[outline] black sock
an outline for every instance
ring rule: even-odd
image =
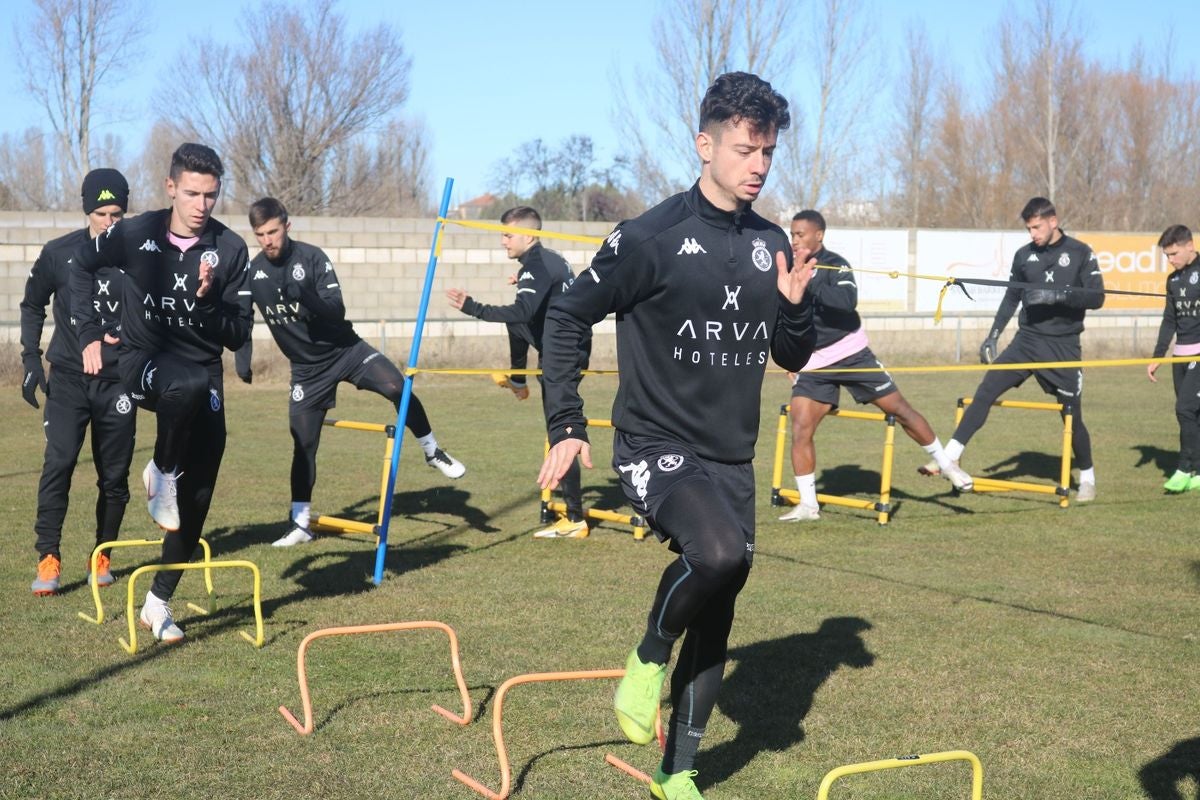
[[[691,770],[705,729],[693,727],[682,723],[676,723],[671,729],[667,741],[661,768],[665,774],[670,775]]]

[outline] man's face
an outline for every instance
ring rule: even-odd
[[[1055,240],[1058,229],[1058,221],[1056,215],[1046,217],[1032,217],[1024,224],[1032,240],[1037,247],[1043,247]]]
[[[793,254],[802,249],[814,254],[821,249],[824,233],[816,224],[806,220],[792,220],[790,229]]]
[[[182,171],[177,181],[168,177],[166,181],[167,192],[172,202],[172,228],[176,234],[184,234],[199,235],[203,230],[215,206],[220,190],[220,181],[216,176],[198,172]]]
[[[263,252],[270,261],[278,258],[286,246],[291,225],[290,221],[285,223],[279,218],[274,218],[253,229],[254,235]]]
[[[517,259],[526,253],[535,241],[534,237],[526,235],[505,232],[501,234],[501,242],[509,259]],[[516,227],[526,227],[523,222],[519,221],[513,224]]]
[[[702,162],[701,184],[707,198],[717,206],[728,211],[735,211],[742,203],[751,203],[759,197],[769,172],[777,140],[777,130],[756,131],[747,120],[739,120],[736,124],[727,122],[710,132],[702,131],[696,136],[696,146]]]
[[[89,231],[92,238],[97,237],[118,221],[125,215],[125,211],[119,205],[110,204],[99,207],[87,215]]]
[[[1195,246],[1193,241],[1190,240],[1184,243],[1169,245],[1162,250],[1173,269],[1177,271],[1182,269],[1188,265],[1192,261],[1195,256]]]

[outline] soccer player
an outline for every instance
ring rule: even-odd
[[[1164,231],[1158,243],[1173,270],[1166,280],[1167,298],[1152,358],[1163,358],[1173,337],[1176,341],[1171,355],[1176,357],[1200,355],[1200,298],[1200,259],[1197,255],[1191,230],[1182,225],[1173,225]],[[1200,371],[1196,361],[1172,364],[1172,374],[1176,400],[1175,411],[1180,430],[1180,450],[1177,469],[1162,487],[1170,494],[1200,489],[1200,476],[1195,475],[1200,462]],[[1150,382],[1157,382],[1156,373],[1159,363],[1147,364],[1147,374]]]
[[[589,267],[548,311],[543,358],[550,449],[537,480],[552,489],[578,456],[591,467],[583,404],[577,389],[582,340],[592,325],[615,311],[620,382],[611,417],[615,428],[613,464],[628,500],[679,556],[663,572],[641,642],[630,654],[613,703],[621,730],[634,743],[650,742],[668,662],[677,638],[684,638],[671,683],[672,712],[664,757],[650,787],[659,800],[700,799],[691,768],[721,683],[736,598],[750,573],[755,536],[753,455],[759,426],[762,381],[769,357],[787,370],[798,371],[810,357],[814,340],[811,308],[803,298],[814,263],[800,250],[795,270],[785,232],[750,209],[767,179],[779,132],[791,124],[787,101],[759,76],[737,71],[719,76],[701,100],[695,146],[702,166],[697,184],[611,231]]]
[[[931,455],[957,491],[969,491],[974,487],[971,477],[950,460],[926,419],[907,402],[868,346],[868,338],[856,309],[858,298],[856,280],[848,262],[840,255],[824,248],[823,241],[827,222],[817,210],[798,211],[791,223],[792,249],[811,252],[819,265],[841,267],[838,271],[817,268],[806,290],[813,307],[816,342],[814,354],[794,379],[789,413],[792,432],[791,456],[800,503],[779,518],[783,521],[807,521],[820,519],[815,480],[816,460],[814,434],[821,420],[837,406],[841,387],[845,387],[859,404],[871,403],[895,418],[910,437]],[[865,372],[811,372],[824,368],[843,370],[862,368]]]
[[[1086,310],[1100,308],[1104,302],[1103,277],[1090,246],[1065,234],[1059,225],[1055,206],[1045,197],[1034,197],[1022,208],[1021,217],[1032,241],[1019,249],[1014,256],[1009,280],[1015,284],[1007,289],[997,311],[990,333],[980,347],[980,362],[998,364],[1079,361],[1082,356],[1080,340]],[[1083,377],[1081,367],[1047,369],[993,370],[986,373],[946,448],[947,455],[957,464],[972,436],[983,426],[994,402],[1007,390],[1017,387],[1033,375],[1044,392],[1053,396],[1073,418],[1072,439],[1074,457],[1080,473],[1076,502],[1090,502],[1097,496],[1090,436],[1082,414]],[[997,357],[998,338],[1020,304],[1019,329],[1009,346]],[[942,468],[935,460],[918,469],[923,475],[938,475]]]
[[[135,407],[118,377],[116,348],[120,338],[120,269],[108,268],[96,273],[88,296],[102,328],[101,369],[93,376],[84,376],[76,320],[71,313],[70,263],[75,251],[122,218],[127,210],[129,189],[125,178],[117,169],[94,169],[84,177],[81,192],[87,226],[47,243],[30,271],[20,307],[24,400],[37,409],[36,390],[40,387],[45,395],[44,425],[46,448],[38,492],[37,518],[34,526],[39,564],[31,592],[40,596],[57,594],[60,582],[62,526],[66,515],[73,472],[89,425],[92,431],[91,448],[97,476],[95,544],[116,540],[129,499],[128,474],[134,445],[136,421]],[[40,342],[48,304],[52,297],[55,327],[45,356],[52,366],[48,381],[43,369]],[[98,556],[96,573],[87,577],[102,587],[113,584],[108,553]]]
[[[211,502],[226,439],[221,351],[236,348],[244,344],[252,323],[247,267],[248,255],[244,240],[211,216],[220,192],[223,166],[217,154],[204,144],[186,143],[174,150],[165,184],[171,207],[115,223],[106,233],[76,250],[72,275],[72,310],[81,320],[79,335],[85,374],[100,372],[103,330],[89,312],[92,276],[106,266],[123,268],[120,341],[118,370],[133,401],[156,415],[157,432],[152,458],[143,471],[150,516],[165,532],[161,563],[188,562],[196,549]],[[168,605],[183,571],[158,571],[140,612],[140,622],[163,642],[179,642],[184,636]]]
[[[507,323],[512,369],[524,369],[528,350],[531,345],[541,357],[546,313],[551,303],[571,286],[575,277],[568,263],[560,254],[543,246],[539,237],[523,234],[503,232],[500,239],[508,258],[519,261],[515,302],[504,307],[479,303],[463,289],[451,288],[446,293],[451,306],[470,316],[486,321]],[[576,461],[568,470],[560,482],[567,515],[532,535],[536,538],[585,538],[589,531],[582,504],[580,467]],[[543,222],[537,211],[525,205],[504,211],[500,223],[515,227],[540,230]],[[529,397],[524,375],[510,375],[507,380],[518,400]],[[546,394],[543,389],[543,411],[547,414]],[[590,335],[583,344],[590,354]],[[581,369],[587,369],[586,354]]]
[[[346,316],[339,280],[330,259],[320,249],[289,237],[291,225],[286,209],[276,198],[266,197],[254,202],[249,209],[249,222],[261,251],[250,264],[252,299],[291,366],[289,425],[293,441],[290,518],[294,528],[272,544],[281,548],[311,541],[311,498],[316,479],[316,457],[325,416],[336,404],[337,386],[343,381],[387,398],[398,411],[405,379],[399,368],[358,336]],[[410,399],[406,426],[423,449],[426,463],[450,478],[462,477],[466,467],[439,447],[421,401],[413,394]]]

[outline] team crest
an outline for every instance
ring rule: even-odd
[[[752,241],[753,250],[751,256],[752,264],[760,271],[767,272],[771,266],[771,257],[764,240],[757,238]]]
[[[210,407],[213,412],[218,412],[221,410],[222,404],[220,396],[215,388],[210,388]]]
[[[115,408],[118,413],[125,415],[131,412],[133,406],[129,396],[123,393],[118,398],[115,404]]]
[[[1071,261],[1069,254],[1064,252],[1060,256],[1057,262],[1060,267],[1067,267],[1070,265]]]
[[[297,281],[302,281],[305,277],[305,270],[301,264],[298,263],[292,266],[292,278]]]
[[[684,458],[677,454],[668,454],[660,457],[657,462],[658,469],[663,472],[671,472],[676,470],[683,464]]]
[[[200,259],[201,263],[215,269],[219,262],[219,256],[216,250],[208,250],[201,254]]]
[[[304,397],[304,392],[302,387],[299,383],[292,386],[291,395],[291,400],[294,402],[300,402]]]
[[[1194,271],[1189,275],[1188,280],[1189,284],[1195,285],[1200,279],[1200,273]]]

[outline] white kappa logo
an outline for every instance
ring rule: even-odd
[[[1068,267],[1071,263],[1070,255],[1064,252],[1060,256],[1057,263],[1061,267]]]
[[[644,500],[646,496],[648,482],[650,478],[647,462],[643,459],[642,461],[618,466],[619,471],[623,473],[629,473],[629,479],[637,494],[640,499]]]
[[[752,262],[757,269],[764,272],[768,271],[771,266],[771,257],[766,245],[765,241],[760,238],[756,238],[752,243],[754,249],[751,255]]]
[[[292,276],[294,280],[299,281],[303,280],[305,277],[305,270],[301,264],[298,263],[292,266]]]
[[[219,262],[219,256],[216,250],[208,250],[201,254],[200,261],[201,263],[215,269]]]
[[[266,279],[269,277],[262,269],[257,270],[252,279],[255,280]]]
[[[141,251],[162,253],[161,249],[153,239],[148,239],[138,248]]]
[[[1027,262],[1038,262],[1039,260],[1038,256],[1035,254],[1030,254],[1027,259]]]
[[[677,454],[668,454],[660,457],[657,462],[658,469],[663,472],[672,472],[679,468],[684,463],[684,457]]]
[[[689,237],[685,237],[679,250],[676,255],[686,254],[693,255],[702,253],[707,254],[707,251],[699,244],[695,238]]]
[[[115,408],[118,413],[125,415],[129,413],[132,409],[132,403],[128,395],[123,393],[118,398],[115,404]]]
[[[609,245],[613,251],[614,255],[618,253],[619,244],[621,237],[621,231],[618,229],[612,232],[605,240]]]
[[[304,392],[302,387],[300,384],[296,384],[292,387],[291,394],[291,400],[294,402],[300,402],[304,397]]]

